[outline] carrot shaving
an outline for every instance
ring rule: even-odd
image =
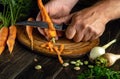
[[[47,45],[47,43],[44,43],[39,46],[43,47],[46,47]]]
[[[64,49],[64,44],[61,44],[60,47],[60,52],[62,53]]]
[[[17,31],[17,29],[15,25],[11,25],[9,28],[9,35],[7,41],[8,48],[10,52],[11,54],[14,47],[16,37]]]
[[[31,42],[31,48],[33,51],[33,37],[32,32],[33,34],[33,29],[34,27],[27,25],[26,27],[26,31],[29,38]],[[35,19],[32,18],[28,18],[28,21],[33,21]]]
[[[59,55],[61,54],[59,50],[58,51],[58,47],[54,46],[56,47],[53,47],[58,56],[58,58],[60,63],[63,64],[63,60],[61,56]]]
[[[1,55],[5,48],[8,35],[8,27],[5,27],[5,26],[1,28],[0,31],[0,55]]]

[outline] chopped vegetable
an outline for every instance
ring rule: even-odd
[[[63,64],[63,61],[60,55],[61,53],[58,49],[58,47],[53,47],[56,52],[58,56],[58,58],[61,64]]]
[[[74,67],[74,70],[80,70],[80,67]]]
[[[87,70],[82,73],[80,73],[77,79],[119,79],[120,77],[120,71],[115,71],[111,69],[99,66],[94,66],[94,67]]]
[[[42,69],[42,66],[41,65],[37,65],[36,64],[35,69],[38,70]]]
[[[88,65],[88,61],[84,61],[84,64],[87,65]]]
[[[69,63],[63,63],[64,68],[65,67],[69,66]]]
[[[74,61],[69,62],[74,65],[77,63]]]
[[[63,52],[64,48],[64,44],[61,44],[60,47],[60,52]]]

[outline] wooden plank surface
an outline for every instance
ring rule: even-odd
[[[14,54],[10,55],[7,48],[6,49],[0,57],[0,79],[13,79],[20,73],[30,64],[34,61],[32,60],[37,56],[32,53],[29,52],[31,51],[28,51],[23,47],[16,42],[15,47],[13,51],[13,53]]]

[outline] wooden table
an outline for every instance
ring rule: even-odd
[[[57,58],[49,57],[39,54],[28,49],[24,46],[20,44],[18,40],[16,40],[15,49],[14,47],[13,53],[14,54],[10,55],[8,50],[6,46],[6,49],[0,57],[0,79],[76,79],[77,75],[84,71],[87,68],[84,66],[82,66],[80,71],[75,71],[71,65],[65,68],[59,63]],[[108,51],[106,52],[119,53],[120,51],[120,30],[120,20],[116,20],[116,21],[109,22],[106,26],[106,29],[104,33],[100,38],[101,42],[100,41],[100,46],[101,46],[107,43],[116,37],[117,37],[118,41],[106,50]],[[120,61],[118,61],[110,68],[113,68],[115,70],[120,70]],[[42,65],[42,69],[40,70],[36,70],[34,67],[39,64]],[[77,58],[78,59],[84,60],[88,59],[88,55],[85,55],[85,56]],[[77,59],[73,59],[65,58],[64,60],[68,62],[68,61],[72,60],[76,60]],[[36,62],[33,60],[35,59],[39,60]],[[78,9],[74,9],[75,11]],[[85,7],[84,5],[83,7]]]
[[[10,55],[8,50],[6,46],[6,49],[0,57],[0,79],[76,79],[77,75],[84,71],[85,69],[85,67],[83,66],[80,71],[75,71],[72,66],[69,66],[65,68],[59,63],[57,58],[49,57],[39,54],[28,49],[19,43],[19,41],[16,41],[15,47],[12,55]],[[118,39],[117,43],[113,44],[112,46],[107,49],[107,52],[118,53],[120,52],[120,41],[119,39],[120,37],[119,33],[120,35],[119,29],[120,31],[120,20],[115,20],[117,21],[109,22],[106,26],[106,30],[102,36],[100,37],[101,43],[100,41],[100,45],[103,45],[116,37],[118,38]],[[111,67],[115,70],[120,70],[120,61],[117,61],[115,65],[114,65]],[[34,67],[39,64],[42,65],[43,68],[40,70],[36,70]],[[88,54],[83,57],[77,58],[78,59],[84,60],[87,59]],[[75,60],[77,59],[73,59],[65,58],[65,61]],[[36,63],[34,60],[35,58],[39,60]]]

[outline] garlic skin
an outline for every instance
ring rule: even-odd
[[[92,48],[92,50],[90,52],[90,59],[93,60],[102,55],[105,54],[105,49],[102,47],[96,47]]]

